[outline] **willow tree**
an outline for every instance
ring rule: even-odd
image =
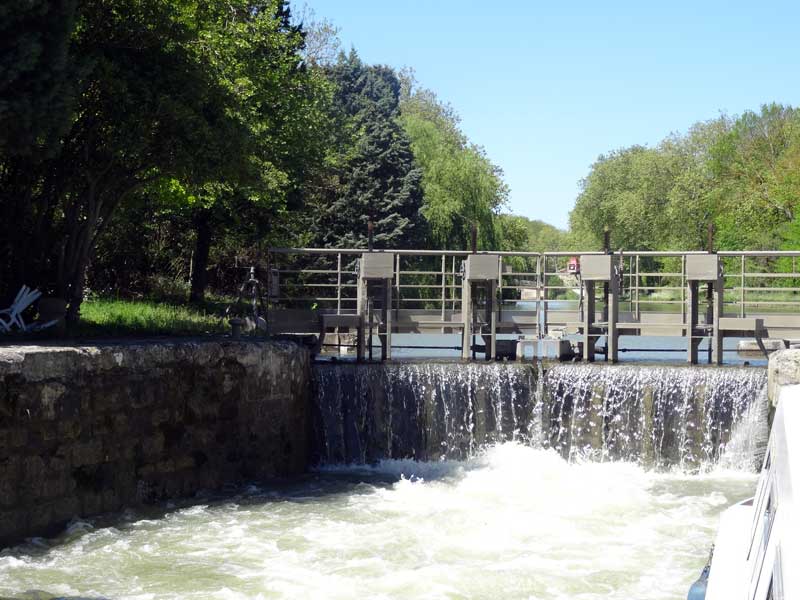
[[[482,148],[470,143],[458,126],[458,118],[452,108],[439,102],[435,95],[428,90],[413,88],[413,80],[406,78],[400,120],[410,140],[415,159],[422,169],[422,185],[424,193],[423,213],[430,228],[432,246],[436,248],[468,248],[473,225],[478,224],[479,244],[483,249],[498,249],[501,245],[502,232],[496,220],[497,216],[506,205],[509,190],[503,180],[501,169],[489,160]]]

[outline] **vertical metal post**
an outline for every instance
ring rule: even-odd
[[[635,315],[636,321],[641,321],[640,304],[640,292],[639,288],[640,284],[640,257],[637,253],[635,264]]]
[[[740,285],[740,317],[743,318],[745,317],[745,265],[745,255],[742,253],[740,266],[741,270]]]
[[[392,355],[392,331],[393,327],[392,310],[392,280],[388,279],[384,281],[384,332],[382,348],[382,360],[390,360]]]
[[[707,360],[708,364],[711,364],[713,360],[713,354],[716,341],[716,334],[714,333],[718,327],[715,310],[717,290],[715,284],[710,281],[707,285],[706,295],[707,303],[705,322],[706,328],[706,332],[709,332],[708,327],[713,324],[713,329],[710,336],[707,350]]]
[[[688,341],[688,353],[687,360],[689,364],[697,364],[698,360],[698,349],[700,340],[696,338],[696,331],[699,319],[699,301],[698,297],[699,291],[699,284],[695,281],[687,281],[689,312],[687,321],[685,321]]]
[[[719,365],[723,365],[723,344],[724,340],[720,330],[720,319],[724,313],[724,279],[721,273],[719,279],[713,284],[713,305],[712,309],[713,315],[713,325],[711,342],[709,343],[714,346],[710,357],[714,364]]]
[[[541,277],[540,295],[539,302],[541,302],[542,308],[542,322],[543,330],[542,335],[544,336],[548,335],[548,311],[547,288],[547,255],[543,255]]]
[[[682,324],[687,324],[687,320],[686,301],[687,303],[686,292],[687,281],[686,278],[686,256],[682,254],[681,259],[681,310]],[[691,336],[691,332],[689,335]]]
[[[341,315],[342,289],[342,256],[340,252],[337,255],[337,315]],[[338,333],[338,326],[337,328],[337,335]]]
[[[608,299],[607,337],[606,360],[615,363],[618,361],[618,335],[617,324],[619,312],[620,278],[612,269],[612,275],[613,279],[609,282],[610,293]],[[621,269],[624,262],[620,261],[619,265]]]
[[[357,330],[357,361],[360,362],[364,360],[365,330],[369,324],[371,336],[371,324],[368,323],[367,281],[357,274],[356,281],[356,288],[357,292],[356,305],[356,311],[359,318],[359,326]],[[371,339],[370,341],[370,353],[371,351]]]
[[[373,331],[373,309],[372,300],[367,293],[367,317],[368,333],[367,338],[368,352],[368,356],[370,363],[373,359],[373,345],[372,341]],[[365,282],[365,287],[366,285],[368,291],[368,283]]]
[[[490,331],[489,343],[486,346],[485,357],[487,361],[495,360],[496,354],[496,347],[497,312],[495,308],[495,303],[497,298],[498,284],[496,281],[489,281],[486,287],[487,299],[486,301]]]
[[[400,254],[397,254],[395,260],[395,284],[397,292],[397,299],[395,303],[395,308],[396,312],[395,315],[399,323],[400,317],[399,312],[400,308],[401,298],[401,267]],[[390,281],[387,285],[391,285]],[[389,306],[391,307],[391,301]]]
[[[584,301],[583,338],[583,360],[591,362],[595,361],[595,338],[593,338],[593,326],[595,315],[595,282],[590,280],[588,281],[583,281],[584,289]]]
[[[456,257],[454,254],[452,257],[451,283],[450,292],[452,302],[451,305],[451,310],[455,313],[457,300],[457,295],[455,283],[456,279]]]
[[[471,295],[471,283],[464,277],[462,281],[461,308],[462,322],[463,323],[462,334],[462,359],[470,359],[472,327],[472,317],[471,310],[472,306]]]
[[[541,265],[542,255],[536,257],[536,286],[535,290],[536,316],[536,328],[537,338],[542,339],[543,324],[542,321],[541,290]],[[536,353],[534,351],[534,358],[536,357]]]
[[[608,308],[609,300],[609,282],[603,282],[603,302],[602,321],[607,323],[609,312]],[[607,225],[604,229],[604,233],[603,250],[606,254],[610,253],[610,230]]]
[[[442,253],[441,262],[441,320],[445,322],[446,316],[446,256]],[[442,327],[441,332],[443,334],[445,333],[445,329],[446,328]]]

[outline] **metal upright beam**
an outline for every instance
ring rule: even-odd
[[[543,328],[542,335],[545,336],[549,334],[548,321],[547,277],[547,255],[541,257],[542,261],[542,265],[539,294],[539,302],[541,302],[542,308],[542,326]]]
[[[465,276],[462,280],[461,310],[463,326],[462,333],[462,359],[468,360],[471,356],[473,315],[472,312],[472,295],[471,284]]]
[[[640,283],[640,256],[636,254],[635,263],[635,317],[636,321],[641,321],[640,302],[640,293],[639,289]]]
[[[709,340],[709,361],[718,364],[722,364],[723,356],[723,337],[720,333],[719,322],[723,316],[724,282],[721,266],[718,254],[708,253],[704,255],[689,255],[686,260],[686,275],[689,298],[689,313],[687,325],[688,351],[688,361],[692,364],[696,364],[698,359],[698,348],[703,338]],[[703,326],[699,325],[700,284],[705,284],[707,288],[706,299],[708,303],[705,322]]]
[[[584,313],[582,337],[583,343],[583,359],[588,362],[593,362],[595,359],[595,346],[596,338],[593,334],[596,308],[595,303],[595,281],[583,281],[584,291]]]
[[[446,282],[446,257],[443,255],[441,259],[441,318],[444,322],[446,315],[446,289],[447,291]],[[441,331],[444,335],[445,329],[443,326]]]
[[[688,299],[687,331],[688,347],[688,352],[687,361],[693,365],[698,363],[698,350],[701,339],[696,338],[699,321],[699,282],[695,281],[688,281],[687,285]]]
[[[495,359],[497,355],[496,350],[497,316],[497,311],[495,305],[497,299],[498,281],[490,281],[486,283],[487,297],[486,303],[487,319],[490,329],[490,333],[489,342],[486,346],[485,357],[487,361]]]
[[[740,318],[744,318],[746,316],[745,313],[745,274],[746,270],[745,257],[746,256],[742,255],[740,265],[741,270],[740,277]]]
[[[582,283],[584,295],[584,315],[582,327],[583,345],[583,355],[585,360],[594,361],[596,352],[595,346],[599,337],[605,335],[607,340],[606,359],[612,362],[616,362],[618,357],[618,331],[617,327],[619,307],[621,261],[619,255],[608,254],[596,256],[583,254],[580,258]],[[596,290],[595,286],[599,283],[603,285],[604,305],[603,318],[600,324],[595,322],[596,302],[595,296]]]
[[[712,335],[711,342],[713,347],[711,359],[714,364],[719,365],[723,365],[723,336],[720,330],[720,323],[723,316],[724,287],[722,277],[713,285],[712,307],[713,315]]]
[[[384,288],[383,318],[384,328],[384,333],[382,337],[382,360],[390,360],[392,353],[392,331],[393,327],[392,302],[392,287],[391,280],[385,280],[383,284]]]
[[[609,289],[609,294],[607,298],[607,324],[606,328],[607,344],[607,349],[606,359],[615,364],[618,360],[618,346],[619,332],[617,328],[618,316],[619,316],[620,278],[615,276],[611,280],[608,285]]]

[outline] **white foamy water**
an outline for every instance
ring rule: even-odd
[[[555,453],[510,443],[492,448],[471,461],[422,463],[387,460],[374,467],[330,467],[300,482],[271,491],[252,488],[235,499],[181,509],[148,518],[128,513],[110,528],[78,523],[48,548],[22,547],[0,554],[0,597],[20,597],[34,589],[50,595],[98,599],[469,599],[682,599],[704,563],[722,508],[753,494],[755,475],[727,472],[693,475],[651,472],[630,463],[567,463]]]

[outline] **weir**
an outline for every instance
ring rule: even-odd
[[[314,341],[315,353],[354,354],[360,360],[373,354],[373,346],[379,346],[382,361],[392,358],[393,334],[460,334],[460,357],[486,359],[523,358],[523,349],[532,349],[535,358],[580,356],[592,363],[599,354],[613,364],[626,349],[624,339],[631,336],[684,338],[687,363],[699,362],[701,344],[708,348],[708,363],[723,364],[725,337],[755,339],[759,350],[767,355],[767,346],[787,347],[800,336],[800,303],[796,298],[800,276],[796,264],[799,251],[675,252],[626,251],[584,252],[503,252],[302,248],[270,248],[267,253],[268,288],[265,324],[270,334],[295,336]],[[416,345],[404,348],[452,349],[452,339],[448,346]],[[659,342],[653,342],[639,351],[659,351]]]
[[[768,433],[765,395],[766,371],[758,368],[702,368],[630,365],[539,364],[428,362],[420,363],[389,362],[381,364],[318,363],[313,367],[314,428],[312,457],[319,463],[371,463],[385,458],[429,460],[470,458],[492,443],[508,441],[554,450],[570,460],[629,461],[661,469],[675,467],[686,470],[707,470],[723,461],[732,466],[753,470],[759,464]],[[740,439],[733,435],[736,430],[745,428]]]

